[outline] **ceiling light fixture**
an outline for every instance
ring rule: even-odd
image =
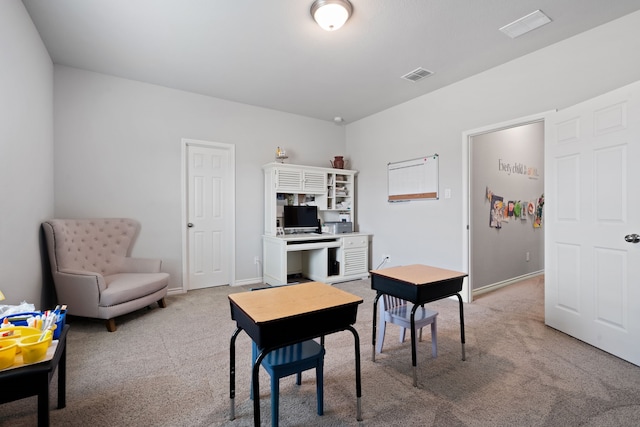
[[[327,31],[334,31],[342,27],[352,14],[353,8],[351,4],[348,0],[315,0],[311,6],[310,12],[315,21],[317,22],[320,27]]]

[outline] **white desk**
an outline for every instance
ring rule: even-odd
[[[335,234],[297,234],[281,236],[263,235],[263,281],[270,285],[280,285],[287,284],[287,275],[300,273],[305,277],[312,280],[327,283],[333,283],[364,278],[368,278],[369,262],[368,257],[369,235],[360,233]]]

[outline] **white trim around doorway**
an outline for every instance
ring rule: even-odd
[[[463,265],[466,266],[466,271],[470,272],[470,263],[471,259],[470,248],[470,231],[469,226],[471,217],[470,206],[470,172],[469,145],[472,137],[486,133],[492,132],[540,121],[546,121],[547,118],[554,110],[489,125],[474,129],[469,130],[462,133],[462,192],[463,196],[462,203],[463,215],[462,230],[463,228],[462,241],[463,254],[462,252]],[[473,302],[473,278],[469,276],[466,279],[461,294],[464,302]]]
[[[181,190],[182,194],[181,205],[181,221],[180,225],[182,232],[182,293],[186,293],[188,289],[189,279],[189,273],[188,256],[186,256],[188,250],[187,223],[189,222],[188,215],[188,204],[187,153],[187,146],[198,146],[207,148],[215,148],[228,151],[229,155],[229,161],[231,165],[231,176],[233,180],[232,184],[234,189],[231,193],[229,202],[233,211],[231,222],[232,231],[231,251],[232,255],[230,258],[229,273],[230,285],[235,285],[235,249],[236,245],[235,238],[235,145],[227,143],[223,143],[183,138],[181,141]]]

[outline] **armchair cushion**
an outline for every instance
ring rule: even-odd
[[[102,293],[101,291],[99,305],[106,307],[112,306],[134,300],[140,297],[140,295],[148,295],[161,290],[167,287],[166,273],[124,273],[120,274],[116,274],[104,277],[107,287]]]

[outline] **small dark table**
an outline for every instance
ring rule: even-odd
[[[417,387],[416,339],[415,326],[415,310],[426,303],[456,295],[459,303],[462,351],[462,360],[465,360],[465,343],[463,305],[462,299],[459,293],[462,289],[464,277],[468,274],[424,265],[415,264],[371,271],[371,288],[377,291],[373,307],[373,334],[372,341],[373,349],[371,361],[375,361],[377,306],[379,298],[384,294],[400,298],[414,304],[411,313],[411,343],[413,374],[414,378],[413,385]]]
[[[254,393],[254,426],[260,426],[259,377],[259,368],[265,356],[275,349],[348,329],[354,335],[355,345],[356,388],[357,402],[357,420],[361,422],[361,379],[359,343],[359,337],[356,330],[351,326],[356,322],[357,306],[363,302],[362,298],[326,284],[318,282],[310,282],[301,284],[276,287],[229,295],[232,319],[236,321],[237,327],[230,340],[230,420],[235,419],[235,341],[239,333],[244,330],[258,346],[259,352],[254,364],[252,374],[252,382]]]
[[[28,365],[0,372],[0,404],[36,395],[38,396],[38,427],[49,426],[49,385],[57,366],[58,368],[58,409],[64,408],[66,404],[66,339],[69,325],[65,325],[59,338],[55,352],[51,360]]]

